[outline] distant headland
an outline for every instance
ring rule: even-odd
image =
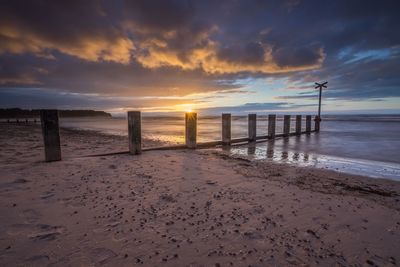
[[[38,109],[34,109],[30,110],[28,109],[12,108],[9,108],[5,109],[0,109],[0,118],[24,118],[39,117],[40,115],[40,110]],[[111,114],[103,111],[87,110],[59,110],[59,116],[62,117],[111,117]]]

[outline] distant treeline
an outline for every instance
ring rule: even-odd
[[[40,111],[39,109],[35,109],[29,110],[17,108],[10,108],[8,109],[0,109],[0,118],[24,118],[39,117],[40,115]],[[59,110],[59,116],[62,117],[111,117],[111,114],[103,111],[87,110]]]

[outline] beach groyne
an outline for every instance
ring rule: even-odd
[[[148,148],[142,148],[142,140],[141,111],[128,111],[127,115],[128,121],[128,150],[89,156],[99,156],[121,154],[129,153],[133,155],[141,154],[144,151],[155,150],[208,148],[218,146],[226,146],[239,145],[247,143],[262,142],[277,138],[287,138],[304,134],[310,134],[313,132],[318,132],[320,128],[320,120],[318,116],[314,116],[314,129],[312,129],[312,115],[305,115],[305,131],[302,130],[303,115],[296,115],[294,123],[294,131],[292,131],[292,115],[283,115],[283,133],[276,133],[277,123],[277,114],[268,114],[268,125],[264,135],[257,134],[257,114],[248,114],[248,137],[232,138],[232,115],[229,113],[223,113],[221,117],[221,139],[207,142],[197,142],[197,121],[198,117],[196,112],[189,112],[185,113],[185,144],[179,145],[167,146]],[[59,132],[58,118],[59,112],[56,110],[41,110],[41,121],[44,144],[45,156],[45,161],[56,161],[61,160],[61,148]]]

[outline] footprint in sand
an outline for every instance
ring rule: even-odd
[[[0,186],[0,192],[14,190],[26,189],[26,187],[21,186],[24,185],[30,182],[31,181],[21,178],[19,179],[17,179],[11,182],[1,183]]]
[[[49,263],[49,257],[46,255],[35,255],[25,260],[25,262],[24,266],[30,266],[34,267],[38,266],[47,266]]]
[[[43,192],[40,196],[41,199],[46,200],[54,196],[55,194],[53,192],[49,191],[45,192]]]
[[[112,238],[113,241],[120,242],[126,240],[126,236],[127,236],[126,234],[122,232],[117,232],[119,233],[115,233]]]
[[[106,263],[117,256],[117,254],[113,251],[109,249],[105,248],[96,248],[92,250],[90,255],[92,262],[94,262],[100,264],[104,264]]]
[[[7,234],[10,235],[29,234],[27,233],[32,232],[35,227],[35,225],[33,224],[14,224],[9,227],[8,226]]]
[[[39,230],[28,236],[28,237],[34,240],[35,241],[50,241],[55,240],[57,236],[61,234],[65,231],[65,227],[61,226],[54,226],[42,224],[43,225],[37,225],[37,229]]]
[[[41,213],[33,209],[27,209],[23,211],[22,212],[20,215],[23,219],[24,217],[25,222],[30,223],[34,223],[38,221],[41,216]]]

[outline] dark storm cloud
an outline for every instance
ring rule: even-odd
[[[36,60],[32,57],[32,62],[26,60],[27,56],[13,55],[8,55],[6,60],[0,63],[0,79],[13,82],[13,84],[5,83],[3,87],[12,88],[21,88],[21,82],[24,88],[36,88],[61,89],[64,91],[83,93],[95,93],[114,96],[182,96],[194,93],[200,89],[200,92],[209,92],[220,91],[227,92],[237,89],[240,85],[231,80],[223,80],[218,77],[211,77],[199,71],[183,71],[176,68],[163,68],[149,71],[136,62],[128,65],[111,62],[104,62],[100,64],[71,57],[60,55],[56,56],[62,59],[63,64],[58,64],[58,62],[53,60],[47,61],[46,59]],[[28,77],[33,80],[27,84],[25,80]]]
[[[239,62],[247,64],[263,64],[264,50],[261,44],[255,42],[251,42],[243,45],[241,44],[237,44],[232,46],[228,46],[220,49],[219,53],[219,57],[224,60],[234,62]]]
[[[310,46],[308,47],[283,47],[278,49],[274,52],[273,56],[277,64],[282,67],[296,66],[309,65],[316,64],[314,63],[321,59],[322,47]]]
[[[184,0],[162,1],[104,1],[100,0],[76,1],[29,1],[0,1],[0,90],[40,87],[55,91],[77,93],[96,93],[105,96],[120,96],[129,97],[182,95],[223,90],[236,90],[241,86],[238,79],[272,77],[288,77],[292,83],[300,87],[314,79],[329,80],[330,87],[326,95],[333,98],[350,99],[363,99],[399,96],[398,87],[400,83],[398,49],[400,42],[399,28],[400,18],[397,14],[400,5],[398,1],[230,1],[194,1]],[[374,50],[375,57],[367,58]]]
[[[161,0],[153,1],[139,0],[141,1],[126,1],[126,7],[125,14],[128,19],[133,18],[136,25],[152,31],[162,31],[175,30],[183,27],[187,24],[190,23],[195,12],[193,3],[191,1],[183,0],[177,0],[165,1]]]

